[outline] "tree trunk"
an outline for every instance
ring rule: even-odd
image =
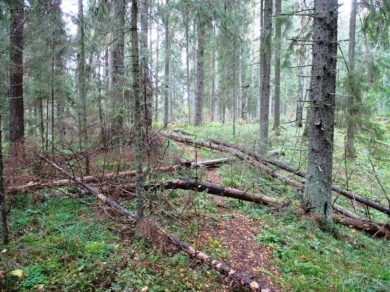
[[[164,127],[167,127],[169,122],[169,102],[170,88],[169,90],[170,82],[170,46],[169,25],[169,12],[168,10],[169,0],[166,0],[166,5],[165,26],[165,64],[164,79],[165,77],[164,84],[165,89],[164,92]]]
[[[124,39],[126,4],[126,0],[117,0],[113,2],[113,15],[116,35],[114,37],[115,39],[111,46],[111,61],[112,85],[112,103],[111,113],[112,117],[111,124],[111,132],[114,144],[120,144],[123,134],[124,108],[123,94],[124,88]]]
[[[261,85],[260,108],[260,150],[262,154],[268,154],[269,140],[268,134],[269,122],[269,114],[270,92],[270,74],[271,68],[270,64],[271,58],[271,48],[272,26],[272,0],[266,0],[264,4],[263,19],[263,25],[261,29],[261,42],[260,46],[261,60]]]
[[[304,42],[302,41],[297,52],[298,56],[298,65],[299,69],[298,84],[298,98],[296,106],[296,125],[301,128],[303,125],[303,116],[304,102],[306,94],[305,87],[305,71],[306,51],[306,47]],[[300,36],[303,39],[307,30],[308,23],[305,22],[305,17],[301,17],[301,21]]]
[[[216,99],[217,101],[216,92],[216,78],[215,78],[217,70],[216,69],[216,50],[213,49],[212,52],[212,58],[211,56],[212,62],[212,74],[211,79],[212,77],[211,86],[211,93],[210,112],[210,121],[213,122],[215,121],[215,117]],[[212,26],[213,34],[213,38],[215,38],[215,25],[213,21]]]
[[[190,59],[189,52],[189,17],[188,15],[184,15],[185,21],[185,29],[186,49],[186,89],[187,93],[188,113],[188,123],[191,123],[192,117],[191,96],[190,89],[191,91],[190,80],[190,67],[189,63]]]
[[[2,135],[1,116],[1,112],[0,114],[0,232],[1,240],[3,244],[8,244],[9,240],[9,237],[7,223],[7,213],[5,205],[5,197],[4,180],[4,176],[3,169],[4,171],[3,163],[2,142]]]
[[[357,4],[357,0],[352,0],[350,17],[349,36],[348,66],[349,68],[348,73],[349,85],[350,89],[347,98],[347,118],[346,120],[347,128],[345,144],[345,153],[347,158],[356,158],[356,153],[354,143],[354,136],[356,129],[356,122],[357,124],[356,115],[356,108],[357,96],[355,96],[355,91],[352,87],[354,86],[354,82],[352,82],[354,75],[355,44],[356,26]]]
[[[156,28],[157,32],[156,47],[156,52],[155,79],[155,105],[154,109],[155,113],[155,121],[158,122],[159,112],[159,67],[160,44],[160,33],[158,25]]]
[[[276,16],[275,33],[275,76],[274,107],[274,127],[275,133],[278,137],[280,134],[280,70],[281,70],[280,66],[281,60],[280,62],[281,44],[281,21],[280,17],[281,11],[281,0],[275,0],[275,12]]]
[[[140,19],[141,27],[141,35],[140,39],[141,51],[141,64],[142,86],[143,104],[143,108],[145,123],[145,138],[147,139],[148,134],[150,131],[152,124],[152,89],[151,84],[152,81],[149,72],[149,61],[148,34],[149,31],[148,26],[148,19],[149,7],[148,0],[144,0],[141,5],[141,15]]]
[[[202,112],[203,108],[204,88],[204,61],[205,39],[205,22],[201,15],[198,15],[197,32],[198,43],[197,52],[197,60],[196,67],[197,75],[195,99],[195,113],[194,126],[200,126],[203,121],[203,117]]]
[[[78,0],[78,5],[79,29],[79,42],[78,65],[77,71],[78,75],[78,97],[81,104],[80,123],[80,127],[79,131],[81,132],[80,137],[80,151],[83,143],[84,149],[88,150],[88,140],[87,119],[86,81],[85,58],[85,36],[83,4],[82,0]],[[85,158],[86,162],[85,167],[85,171],[88,176],[89,172],[89,158],[87,153]]]
[[[337,47],[337,31],[338,5],[337,0],[317,0],[315,3],[314,13],[313,38],[313,60],[310,97],[311,107],[311,111],[308,123],[308,133],[309,137],[308,148],[308,167],[304,195],[302,205],[306,211],[315,213],[322,218],[327,220],[331,220],[332,212],[331,200],[332,184],[332,168],[333,164],[332,160],[333,148],[334,121],[336,79]]]
[[[23,75],[24,71],[23,66],[23,57],[24,43],[23,39],[24,23],[24,0],[15,0],[10,6],[11,10],[10,29],[10,55],[9,78],[9,96],[10,118],[9,122],[10,156],[13,159],[18,162],[24,158],[24,109],[23,86]]]
[[[144,198],[143,179],[142,160],[143,152],[142,125],[143,127],[141,112],[142,111],[139,78],[140,73],[139,66],[138,34],[137,28],[138,10],[138,5],[137,0],[132,0],[131,17],[131,33],[132,55],[133,86],[134,102],[135,107],[134,110],[134,123],[135,141],[136,163],[136,186],[137,208],[137,216],[139,221],[144,215]]]

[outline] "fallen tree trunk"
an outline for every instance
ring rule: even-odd
[[[200,260],[213,267],[222,273],[237,281],[243,286],[249,288],[253,291],[263,291],[263,289],[269,292],[269,290],[261,286],[259,282],[253,280],[248,276],[240,272],[233,269],[225,263],[221,261],[215,260],[206,254],[196,249],[190,245],[174,237],[170,237],[174,244],[191,255]]]
[[[178,142],[197,146],[204,147],[222,152],[228,152],[233,154],[239,158],[250,162],[259,167],[273,177],[277,178],[299,189],[303,189],[303,183],[292,178],[278,173],[267,164],[273,165],[299,176],[305,178],[307,174],[301,170],[293,167],[284,162],[266,158],[254,152],[248,151],[237,145],[215,140],[209,140],[211,142],[197,141],[187,137],[183,137],[169,134],[165,136]],[[368,198],[351,191],[346,190],[335,184],[332,184],[332,190],[342,195],[367,206],[375,209],[388,215],[390,215],[390,208],[382,205]],[[234,152],[230,149],[236,150]]]
[[[333,214],[332,217],[334,221],[335,222],[351,227],[355,229],[363,231],[373,236],[374,237],[382,237],[388,239],[390,239],[390,225],[388,224],[381,224],[373,222],[362,220],[351,218],[337,214]]]
[[[283,202],[271,197],[260,194],[256,194],[243,191],[233,188],[226,188],[220,185],[212,183],[206,182],[201,182],[196,180],[182,179],[175,179],[155,184],[151,184],[144,186],[147,189],[175,189],[194,190],[200,192],[206,192],[210,194],[238,199],[257,203],[266,205],[281,206],[283,205]],[[123,189],[131,191],[135,190],[135,184],[126,184],[119,186]],[[109,191],[111,188],[103,188],[104,191]]]
[[[159,228],[152,222],[154,229],[167,239],[174,245],[180,249],[188,253],[192,256],[217,269],[218,271],[239,283],[243,286],[247,287],[254,291],[260,291],[265,288],[260,285],[257,281],[254,281],[246,275],[235,270],[225,263],[211,258],[211,257],[188,244],[173,236],[167,234]],[[81,178],[73,176],[67,172],[55,163],[42,156],[39,157],[47,162],[54,168],[95,196],[95,197],[127,218],[132,223],[136,221],[137,219],[136,215],[132,212],[121,206],[115,201],[101,193],[98,189],[91,186],[82,181]]]
[[[202,192],[206,192],[210,194],[234,198],[257,203],[278,206],[282,206],[283,203],[273,198],[262,195],[248,193],[237,189],[225,188],[222,186],[215,184],[190,180],[177,179],[175,180],[169,181],[159,184],[153,185],[149,185],[149,188],[180,189]],[[358,230],[364,231],[369,234],[378,237],[383,237],[390,240],[390,226],[387,224],[382,224],[364,220],[354,213],[335,204],[335,210],[342,214],[333,214],[332,217],[335,222],[345,225]],[[133,184],[129,185],[124,185],[123,188],[128,189],[132,189],[136,186]],[[267,200],[263,200],[265,196]]]
[[[207,160],[203,161],[191,162],[190,161],[170,166],[164,166],[153,169],[162,172],[172,172],[184,169],[189,167],[194,168],[208,168],[219,167],[220,165],[234,161],[234,158],[223,158],[219,159]],[[35,182],[29,183],[25,185],[15,186],[11,186],[6,188],[6,192],[9,196],[11,194],[22,193],[28,191],[36,190],[48,187],[58,187],[68,185],[75,184],[74,180],[70,179],[62,179],[49,182]],[[127,170],[129,171],[113,172],[107,173],[99,176],[89,175],[91,176],[86,176],[79,178],[85,183],[89,183],[94,182],[94,183],[117,178],[135,176],[136,171],[132,170]]]

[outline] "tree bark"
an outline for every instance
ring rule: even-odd
[[[212,69],[211,92],[210,111],[210,121],[213,122],[215,121],[216,103],[217,98],[216,95],[216,78],[215,78],[217,70],[216,69],[216,50],[212,49],[211,63]],[[212,24],[213,38],[215,38],[215,26],[214,21]]]
[[[275,0],[275,15],[277,16],[275,20],[276,21],[275,28],[275,69],[274,102],[274,127],[275,133],[278,137],[280,134],[280,73],[281,69],[280,66],[281,61],[280,57],[281,49],[281,21],[280,17],[281,11],[281,0]]]
[[[148,26],[149,0],[144,0],[141,5],[141,15],[140,19],[141,27],[141,35],[140,39],[141,51],[141,64],[142,86],[143,104],[143,108],[145,123],[145,137],[147,140],[148,133],[150,132],[152,124],[152,86],[151,88],[152,81],[149,72],[149,65],[150,57],[149,59],[148,36],[149,31]]]
[[[78,95],[79,100],[81,103],[81,113],[79,114],[80,122],[79,120],[80,142],[80,151],[82,148],[82,144],[87,151],[89,145],[88,137],[87,120],[87,110],[86,81],[85,58],[85,36],[84,17],[83,4],[82,0],[78,0],[78,5],[79,35],[79,43],[78,64],[77,68],[78,78],[78,85],[77,83]],[[85,171],[88,176],[89,172],[89,158],[87,154],[85,157],[86,162],[85,167]]]
[[[170,51],[169,18],[169,9],[168,11],[169,0],[166,0],[165,30],[165,68],[164,75],[165,79],[164,84],[165,89],[164,92],[164,127],[167,127],[169,122],[169,104],[170,88],[169,90],[170,84]]]
[[[313,60],[310,97],[311,107],[308,128],[309,141],[308,146],[308,167],[304,195],[302,205],[307,212],[316,213],[319,217],[327,220],[331,220],[332,212],[331,200],[332,184],[332,170],[333,164],[332,160],[333,148],[334,121],[336,79],[337,47],[337,29],[338,7],[337,0],[317,0],[315,3],[314,13],[313,38]]]
[[[356,153],[354,143],[354,136],[356,129],[356,108],[357,96],[354,96],[356,93],[354,89],[352,88],[354,85],[352,81],[354,78],[354,70],[355,48],[356,22],[357,10],[357,0],[352,0],[350,17],[349,36],[348,66],[349,68],[348,73],[349,85],[350,89],[347,98],[347,116],[346,123],[347,129],[345,143],[345,153],[347,158],[356,158]]]
[[[191,91],[190,80],[190,68],[189,61],[190,63],[189,48],[189,15],[186,13],[187,14],[183,16],[184,18],[185,24],[185,29],[186,49],[186,91],[187,95],[188,111],[188,123],[191,123],[192,117],[192,111],[191,102],[192,104],[190,89]]]
[[[203,123],[203,116],[202,112],[203,108],[204,90],[204,61],[205,39],[205,22],[201,14],[198,15],[197,32],[198,43],[197,50],[197,55],[196,72],[197,72],[195,100],[195,110],[194,125],[199,126]]]
[[[138,0],[132,0],[131,17],[131,33],[132,55],[133,86],[134,102],[135,107],[134,110],[134,123],[135,141],[136,163],[136,186],[137,208],[137,220],[141,219],[144,215],[144,199],[143,176],[143,147],[144,145],[142,137],[142,128],[143,126],[141,112],[142,111],[140,89],[140,74],[139,61],[138,38],[137,24],[138,20]]]
[[[7,213],[5,205],[5,198],[4,179],[4,174],[3,170],[4,170],[3,162],[2,141],[2,135],[1,116],[1,112],[0,115],[0,234],[2,243],[6,245],[9,241],[9,238],[7,222]]]
[[[126,0],[117,0],[113,2],[113,17],[115,26],[115,30],[117,33],[110,49],[111,51],[111,63],[112,89],[111,116],[111,132],[114,144],[120,144],[123,135],[124,107],[123,95],[124,85],[124,45],[126,4]]]
[[[23,36],[24,28],[24,0],[15,0],[10,6],[11,13],[10,26],[10,55],[9,78],[9,105],[10,109],[9,132],[10,146],[9,150],[11,159],[14,159],[17,163],[24,158],[24,108],[23,85],[23,72],[24,74],[23,61],[24,40]]]
[[[261,63],[260,73],[261,77],[261,84],[260,91],[261,89],[260,100],[260,150],[262,154],[268,154],[269,140],[268,134],[269,122],[269,113],[270,91],[270,74],[271,68],[270,64],[271,58],[271,47],[272,25],[272,0],[266,0],[264,4],[263,19],[263,24],[261,28],[261,43],[260,45]]]
[[[159,88],[159,65],[160,45],[160,32],[158,26],[157,26],[156,30],[157,30],[156,49],[156,54],[155,73],[155,105],[154,109],[155,113],[155,121],[158,122],[159,112],[159,93],[160,95]]]

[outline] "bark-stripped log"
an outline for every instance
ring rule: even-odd
[[[223,274],[228,276],[233,279],[237,280],[241,285],[249,288],[253,291],[261,291],[264,290],[270,291],[264,287],[261,287],[260,283],[251,279],[251,278],[244,274],[240,272],[233,269],[225,263],[221,261],[215,260],[206,254],[196,249],[190,245],[174,237],[171,237],[172,242],[177,246],[191,255],[200,260],[213,267]]]
[[[297,188],[302,189],[303,183],[284,175],[277,173],[276,170],[271,167],[270,164],[304,178],[307,176],[306,172],[298,169],[289,165],[285,162],[263,157],[257,153],[245,150],[243,147],[225,142],[214,140],[210,140],[210,142],[201,141],[197,141],[190,138],[170,134],[165,136],[180,143],[181,143],[208,148],[222,152],[227,152],[232,154],[241,159],[246,160],[259,167],[272,176],[281,180]],[[388,215],[390,215],[390,208],[382,205],[370,199],[348,190],[346,190],[335,184],[332,184],[332,190],[348,198],[375,209]]]
[[[249,288],[254,291],[260,291],[267,288],[261,286],[259,282],[253,280],[248,276],[235,270],[223,262],[213,259],[206,254],[196,249],[189,244],[182,241],[174,236],[167,234],[155,225],[154,228],[170,242],[181,250],[182,250],[194,257],[213,267],[223,274],[236,281],[242,285]],[[50,164],[53,168],[57,170],[92,194],[106,205],[112,208],[127,218],[132,223],[136,221],[136,215],[132,212],[121,206],[114,200],[104,195],[97,189],[85,183],[78,177],[74,177],[55,163],[40,155],[40,158]]]
[[[223,164],[233,162],[235,158],[220,158],[222,159],[217,159],[194,162],[188,161],[178,164],[170,166],[164,166],[153,169],[161,172],[172,172],[180,170],[187,168],[209,168],[218,167]],[[36,190],[48,187],[58,187],[66,185],[75,184],[74,180],[70,179],[62,179],[49,182],[35,182],[29,183],[25,185],[15,186],[11,186],[6,188],[6,192],[9,196],[11,194],[22,193],[28,191]],[[135,176],[135,170],[127,170],[129,171],[113,172],[107,173],[99,176],[89,175],[91,176],[86,176],[79,178],[85,183],[94,183],[124,177],[128,177]]]

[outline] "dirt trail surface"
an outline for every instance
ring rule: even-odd
[[[208,196],[216,203],[219,216],[217,224],[212,228],[202,230],[201,236],[204,240],[215,239],[219,239],[228,252],[225,261],[234,268],[248,275],[260,283],[271,291],[282,291],[271,279],[268,273],[278,277],[279,273],[272,263],[272,253],[273,251],[271,247],[261,245],[256,242],[255,237],[261,230],[261,226],[258,221],[253,220],[234,210],[225,208],[226,198],[218,196],[213,196]],[[207,169],[207,181],[212,183],[221,184],[222,180],[218,168]],[[199,152],[195,151],[193,147],[183,146],[182,151],[186,150],[199,160],[201,159]],[[268,271],[267,275],[262,271]]]
[[[226,262],[238,270],[247,274],[257,281],[267,287],[272,291],[281,291],[272,281],[270,277],[261,272],[265,270],[274,275],[278,275],[278,272],[272,264],[272,248],[267,246],[263,246],[257,243],[254,236],[259,233],[261,228],[257,222],[232,209],[227,209],[224,207],[226,198],[215,196],[210,196],[216,203],[220,217],[216,226],[210,230],[204,230],[201,237],[210,238],[216,238],[220,239],[225,247],[228,251]],[[219,174],[218,169],[209,169],[207,179],[210,182],[220,184],[222,179]]]

